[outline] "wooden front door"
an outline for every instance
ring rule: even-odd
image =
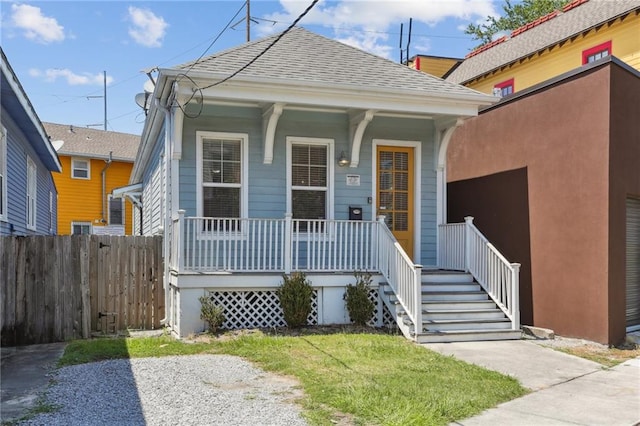
[[[377,215],[386,215],[386,224],[407,254],[413,260],[414,235],[413,237],[414,185],[414,148],[408,147],[384,146],[378,146],[376,167],[377,179],[377,207]]]

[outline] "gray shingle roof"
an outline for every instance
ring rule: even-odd
[[[67,125],[51,123],[43,123],[45,129],[52,142],[60,140],[65,142],[58,151],[58,155],[67,155],[106,159],[111,151],[114,160],[134,162],[140,141],[140,136],[138,135],[78,127]]]
[[[640,0],[590,0],[530,29],[521,33],[478,54],[465,59],[462,64],[447,77],[447,81],[458,83],[464,83],[500,67],[556,44],[581,33],[586,30],[634,10],[640,9]]]
[[[330,84],[336,86],[368,89],[396,89],[400,88],[437,95],[451,94],[468,95],[479,93],[470,89],[454,84],[342,43],[316,34],[297,26],[286,34],[264,55],[239,75],[246,77],[256,77],[294,82]],[[205,57],[192,67],[192,71],[230,74],[239,69],[256,56],[279,35],[275,35]],[[191,68],[192,62],[175,67],[182,71]]]

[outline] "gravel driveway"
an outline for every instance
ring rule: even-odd
[[[301,397],[302,393],[294,380],[268,373],[256,368],[241,358],[221,355],[193,355],[106,361],[60,368],[46,395],[46,403],[60,406],[55,412],[42,414],[18,424],[25,425],[261,425],[306,425],[294,400]]]

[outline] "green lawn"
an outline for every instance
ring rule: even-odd
[[[205,353],[237,355],[254,362],[265,370],[296,377],[304,389],[305,397],[300,401],[311,424],[335,424],[336,419],[345,417],[355,424],[406,425],[442,425],[477,414],[500,403],[523,395],[527,392],[515,379],[441,355],[409,342],[402,337],[382,334],[351,334],[341,333],[321,335],[271,336],[260,333],[236,335],[203,343],[185,343],[166,336],[146,338],[106,339],[73,342],[68,345],[60,365],[67,365],[113,358],[182,355]]]

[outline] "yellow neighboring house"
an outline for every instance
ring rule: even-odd
[[[79,234],[91,234],[132,235],[132,205],[121,198],[112,198],[110,194],[115,187],[127,186],[140,141],[140,136],[131,134],[112,132],[52,123],[43,123],[46,131],[56,149],[62,165],[62,173],[52,173],[58,192],[58,235]]]
[[[555,11],[511,32],[510,34],[478,48],[468,54],[463,62],[449,73],[444,79],[486,93],[493,93],[499,96],[505,96],[525,89],[607,56],[614,56],[640,71],[640,0],[575,0],[566,5],[562,10]]]

